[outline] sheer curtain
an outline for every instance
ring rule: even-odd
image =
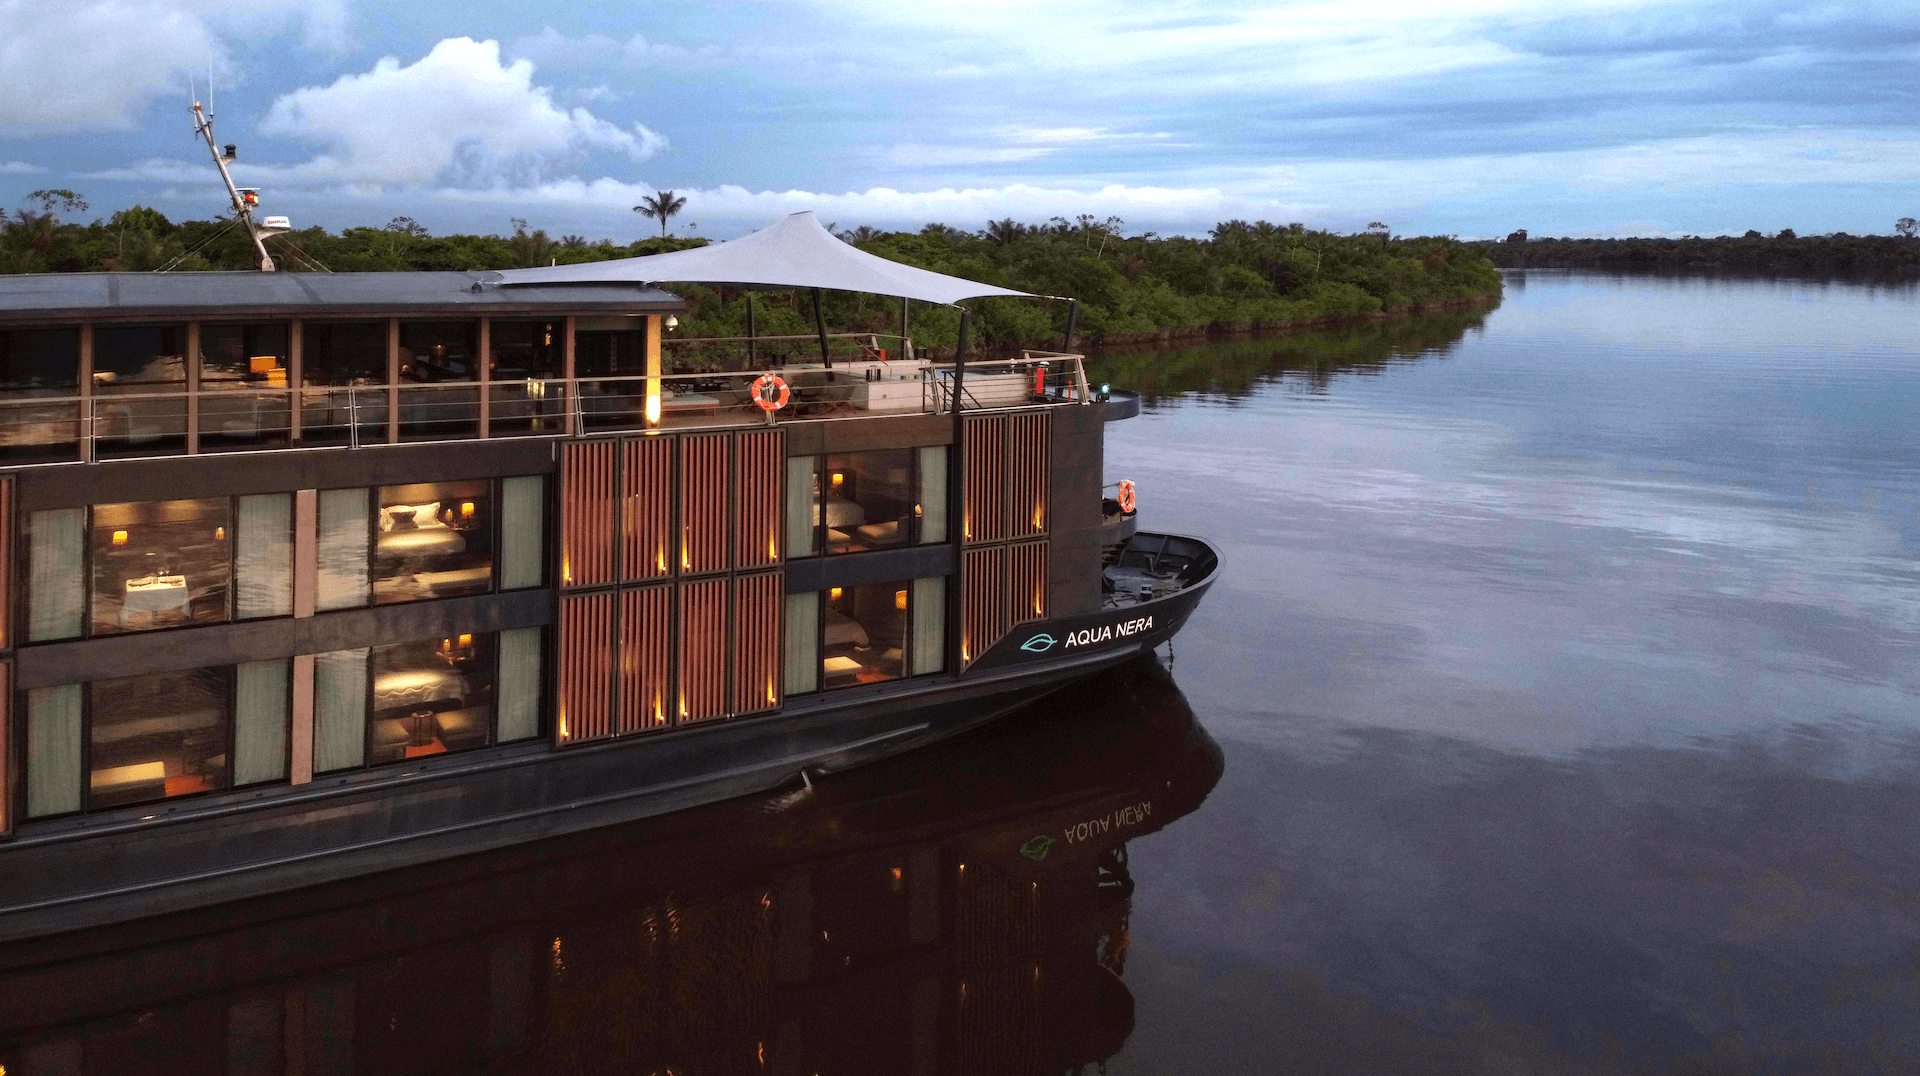
[[[33,817],[77,811],[81,806],[82,710],[82,684],[67,684],[54,687],[34,689],[27,692],[27,815]]]
[[[237,666],[235,688],[235,750],[234,785],[243,785],[285,778],[287,773],[290,699],[290,661],[282,659],[241,664]]]
[[[945,577],[914,579],[912,598],[912,661],[911,676],[942,671],[945,663],[946,637]]]
[[[816,554],[816,525],[819,521],[816,500],[815,456],[789,457],[787,464],[786,513],[786,556],[790,559],[809,557]]]
[[[314,717],[314,769],[316,773],[363,765],[365,760],[368,647],[318,654],[315,660]]]
[[[318,500],[318,521],[316,606],[320,611],[367,606],[369,597],[369,495],[367,489],[321,490]]]
[[[33,642],[78,637],[82,631],[84,599],[85,508],[72,508],[31,513],[29,524],[30,572],[28,595],[28,640]]]
[[[292,571],[291,494],[240,496],[237,520],[237,541],[235,549],[236,585],[236,619],[244,619],[290,615],[292,611]]]
[[[784,654],[785,664],[784,691],[788,696],[817,690],[820,671],[819,647],[819,592],[793,592],[787,596],[787,618]]]
[[[919,543],[926,544],[940,543],[948,540],[947,525],[947,448],[943,446],[924,447],[919,450],[920,486],[919,494],[920,522]]]
[[[505,478],[502,483],[501,517],[502,522],[501,571],[501,589],[510,590],[539,586],[542,580],[542,564],[544,557],[544,480],[541,475]]]
[[[498,743],[531,738],[538,734],[542,667],[541,628],[526,628],[501,632],[499,637],[498,706]]]

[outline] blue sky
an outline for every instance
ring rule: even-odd
[[[267,211],[334,228],[409,215],[436,231],[505,232],[515,216],[551,231],[627,241],[656,228],[630,210],[647,192],[670,187],[690,199],[674,231],[727,238],[802,208],[845,226],[915,227],[932,220],[972,229],[999,217],[1120,216],[1129,232],[1196,233],[1236,216],[1356,231],[1377,218],[1404,234],[1654,235],[1765,231],[1888,233],[1899,216],[1920,216],[1920,4],[1807,0],[1659,3],[1630,0],[1218,3],[810,0],[633,8],[471,2],[458,5],[276,0],[0,0],[0,195],[10,209],[35,187],[75,188],[103,215],[139,202],[178,218],[214,216],[225,200],[187,119],[187,85],[213,62],[219,137],[241,144],[240,180],[263,189]]]

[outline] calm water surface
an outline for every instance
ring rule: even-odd
[[[1175,676],[1227,758],[1224,780],[1196,814],[1134,845],[1133,956],[1126,975],[1140,1018],[1113,1072],[1724,1069],[1730,1071],[1910,1071],[1920,1058],[1920,404],[1920,297],[1911,289],[1746,281],[1665,280],[1533,271],[1510,274],[1506,301],[1490,314],[1343,335],[1202,348],[1142,377],[1140,359],[1109,362],[1105,376],[1161,391],[1140,419],[1112,427],[1107,474],[1136,480],[1151,525],[1213,535],[1225,549],[1228,573],[1176,644]]]
[[[1171,674],[1147,659],[968,737],[788,793],[362,882],[0,953],[0,1063],[7,1073],[898,1073],[1870,1072],[1920,1070],[1920,301],[1915,289],[1634,278],[1515,272],[1497,310],[1103,362],[1097,376],[1151,393],[1145,415],[1109,428],[1107,476],[1136,480],[1149,526],[1212,535],[1225,550],[1226,574],[1178,641]]]

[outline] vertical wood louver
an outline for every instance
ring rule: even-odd
[[[623,533],[623,577],[631,581],[658,578],[672,574],[673,538],[672,514],[674,486],[672,468],[673,441],[663,436],[627,440],[622,444],[621,497]]]
[[[785,607],[784,578],[778,571],[739,576],[735,583],[733,638],[733,712],[738,715],[777,709],[781,704],[783,687],[782,655],[782,628]]]
[[[781,484],[785,459],[782,435],[778,430],[739,434],[737,449],[737,471],[734,489],[737,544],[734,563],[741,568],[771,566],[781,562],[782,503]]]
[[[555,729],[556,742],[565,744],[605,738],[613,734],[612,715],[613,593],[608,592],[561,599],[557,674],[558,717]]]
[[[671,587],[655,586],[621,592],[618,656],[619,730],[622,734],[646,731],[669,726],[672,712],[671,655]]]
[[[11,590],[10,583],[12,577],[13,485],[12,480],[0,480],[0,648],[10,647],[12,643],[10,631]],[[7,791],[4,782],[5,768],[0,765],[0,797],[4,797]],[[0,695],[0,703],[9,696]]]
[[[1046,533],[1048,524],[1050,412],[1040,411],[1010,415],[1010,478],[1011,498],[1009,531],[1012,538],[1029,537]]]
[[[724,570],[730,566],[729,518],[730,456],[733,438],[728,434],[684,435],[680,440],[681,464],[680,572],[687,574],[701,574]]]
[[[1048,541],[1041,540],[1011,544],[1009,548],[1010,621],[1013,626],[1047,619]]]
[[[967,665],[980,657],[1006,634],[1009,626],[1009,606],[1007,546],[991,546],[966,551],[963,560],[962,583],[962,662]]]
[[[964,542],[970,543],[1005,540],[1006,536],[1006,439],[1007,421],[1005,416],[989,416],[965,419],[964,491],[962,521]]]
[[[616,521],[614,491],[616,448],[614,441],[595,441],[563,445],[561,461],[562,555],[560,579],[563,587],[597,586],[613,582]]]
[[[725,716],[728,709],[727,656],[728,644],[728,580],[723,578],[684,582],[678,588],[679,655],[676,690],[679,722],[692,722]]]

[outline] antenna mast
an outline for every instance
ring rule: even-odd
[[[256,267],[263,272],[274,272],[278,268],[264,245],[264,237],[279,233],[282,229],[267,230],[254,221],[253,212],[258,195],[250,189],[244,193],[235,185],[228,167],[228,161],[233,159],[233,148],[228,146],[228,154],[223,156],[213,137],[211,106],[213,91],[210,71],[209,90],[209,105],[205,110],[196,98],[190,107],[194,116],[196,133],[201,136],[210,152],[227,188],[236,217],[245,225],[256,252]]]

